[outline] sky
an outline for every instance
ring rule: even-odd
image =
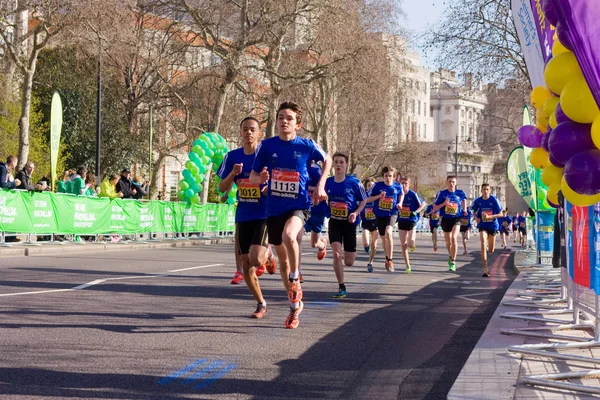
[[[448,0],[402,0],[402,9],[406,15],[406,22],[407,27],[415,36],[425,31],[427,27],[436,23],[443,15]],[[419,50],[414,42],[412,46],[421,53],[423,65],[431,69],[437,69],[433,63],[433,56],[426,58],[420,49]]]

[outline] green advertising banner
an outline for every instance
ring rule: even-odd
[[[32,192],[1,190],[0,195],[0,230],[6,232],[42,234],[52,233],[85,235],[104,234],[125,234],[155,232],[232,232],[235,227],[235,207],[227,204],[217,204],[197,205],[180,202],[152,201],[143,202],[135,200],[96,198],[46,192]]]
[[[533,204],[533,196],[532,185],[529,176],[526,164],[526,159],[524,150],[522,146],[517,146],[512,151],[507,158],[506,169],[506,173],[509,180],[527,204]]]

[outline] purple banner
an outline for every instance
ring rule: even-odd
[[[542,0],[531,0],[531,5],[541,47],[542,52],[545,60],[551,55],[552,46],[554,41],[554,37],[555,29],[548,21],[545,16],[543,12],[542,4]]]
[[[598,0],[550,0],[559,18],[561,41],[567,47],[572,49],[576,57],[597,104],[600,108],[600,9]]]

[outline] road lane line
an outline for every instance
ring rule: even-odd
[[[169,272],[180,272],[197,269],[208,268],[210,267],[221,266],[225,264],[210,264],[212,265],[208,265],[193,267],[181,269],[173,270],[166,271]]]
[[[19,295],[38,294],[50,293],[65,292],[74,290],[70,288],[68,289],[62,289],[48,290],[42,291],[22,292],[14,293],[0,294],[0,297],[15,296]]]

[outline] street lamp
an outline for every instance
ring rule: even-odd
[[[455,146],[455,155],[454,172],[454,176],[458,179],[457,173],[458,157],[458,144],[459,140],[458,131],[456,135]],[[465,142],[470,143],[471,143],[471,138],[469,137],[468,136],[466,140],[465,138]]]

